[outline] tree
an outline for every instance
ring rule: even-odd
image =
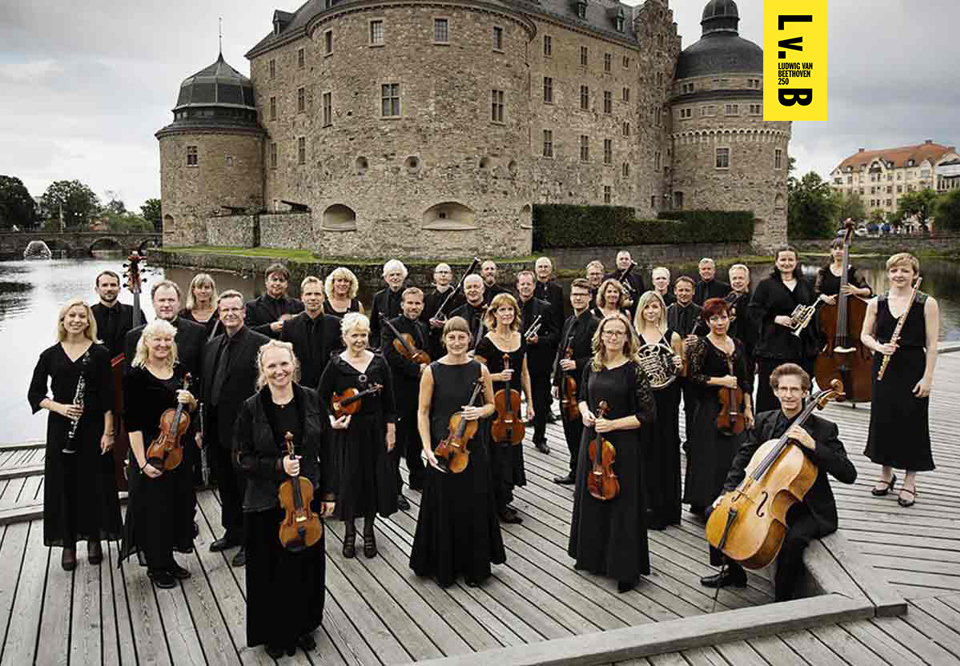
[[[925,188],[918,192],[910,192],[901,197],[898,202],[898,212],[901,218],[915,217],[924,230],[927,230],[926,220],[932,215],[937,196],[935,191],[930,188]]]
[[[128,211],[118,213],[112,210],[105,210],[102,215],[102,219],[106,224],[109,231],[117,233],[146,232],[150,232],[154,230],[153,225],[143,217],[135,213]]]
[[[162,232],[162,223],[161,200],[156,198],[149,198],[141,207],[141,212],[143,217],[152,224],[156,232]]]
[[[960,189],[954,189],[949,192],[939,197],[936,205],[935,214],[937,229],[950,230],[960,230]]]
[[[867,217],[866,207],[861,197],[858,192],[851,191],[842,195],[839,201],[839,207],[837,217],[838,224],[849,218],[857,222],[864,221]]]
[[[798,180],[792,177],[788,178],[788,238],[800,239],[831,238],[835,233],[836,205],[829,184],[824,182],[816,172],[811,171]]]
[[[124,202],[119,197],[119,192],[112,190],[106,190],[104,193],[108,200],[108,202],[104,208],[104,212],[109,211],[118,214],[123,214],[127,212]]]
[[[52,183],[40,198],[41,217],[48,220],[60,219],[61,205],[65,227],[87,226],[91,219],[99,215],[101,208],[100,200],[94,192],[86,185],[77,180],[70,181],[60,180]]]
[[[886,218],[884,211],[878,208],[871,211],[869,217],[869,223],[874,224],[880,226],[885,222]]]
[[[35,225],[37,220],[36,203],[20,179],[16,177],[0,175],[0,229],[8,229],[16,225],[21,228]]]

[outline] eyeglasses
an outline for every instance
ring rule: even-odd
[[[603,337],[614,338],[626,337],[627,333],[623,331],[604,331],[602,334]]]

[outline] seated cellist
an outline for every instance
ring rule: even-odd
[[[757,416],[755,426],[735,457],[724,485],[724,493],[735,490],[745,477],[745,469],[756,451],[766,441],[780,438],[789,428],[791,437],[818,469],[817,479],[801,502],[796,503],[787,514],[787,532],[776,560],[775,599],[781,601],[793,599],[802,571],[803,551],[812,539],[825,536],[837,530],[839,517],[828,474],[847,484],[855,483],[857,475],[856,467],[849,461],[835,423],[812,414],[801,427],[793,426],[794,421],[804,408],[804,400],[810,395],[811,377],[798,365],[786,362],[771,373],[770,384],[780,403],[780,409],[763,412]],[[731,585],[742,587],[746,586],[746,574],[741,565],[728,559],[728,565],[722,572],[700,579],[703,586],[713,588]],[[711,546],[710,551],[711,564],[719,567],[724,556]],[[708,510],[707,516],[719,502],[719,497]]]

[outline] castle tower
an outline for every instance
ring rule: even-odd
[[[791,122],[763,122],[763,52],[759,46],[738,35],[739,14],[735,0],[710,0],[702,11],[702,38],[682,52],[678,61],[671,104],[672,126],[672,208],[680,209],[754,210],[757,222],[753,242],[767,249],[786,241],[786,215],[788,160],[788,147],[791,131]]]
[[[265,133],[259,123],[251,81],[227,64],[221,54],[214,63],[184,80],[174,110],[174,121],[157,132],[161,158],[161,191],[164,243],[169,246],[206,244],[205,220],[208,216],[234,212],[258,213],[263,207],[263,144]]]

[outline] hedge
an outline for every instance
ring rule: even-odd
[[[533,247],[535,251],[565,247],[622,246],[649,244],[675,244],[721,242],[752,242],[755,220],[752,211],[730,211],[698,210],[661,212],[657,220],[642,220],[635,217],[633,208],[612,206],[586,206],[555,204],[533,205]]]

